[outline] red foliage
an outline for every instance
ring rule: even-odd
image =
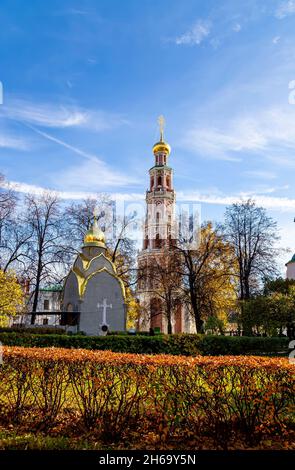
[[[294,411],[294,367],[287,359],[232,356],[208,357],[204,356],[186,357],[162,355],[158,356],[116,353],[105,351],[74,350],[51,348],[40,349],[34,348],[4,347],[4,360],[0,372],[0,404],[17,419],[29,419],[30,415],[39,416],[44,425],[53,426],[66,409],[78,413],[85,427],[95,429],[105,441],[112,441],[143,432],[148,438],[164,443],[181,435],[193,437],[205,434],[213,438],[217,445],[226,449],[238,434],[252,446],[275,429],[285,433]]]

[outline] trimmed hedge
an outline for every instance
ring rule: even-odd
[[[250,354],[254,353],[259,355],[263,353],[287,353],[288,349],[289,339],[286,337],[239,337],[217,336],[207,335],[209,336],[203,336],[199,346],[203,355],[225,355],[229,354],[233,355]]]
[[[9,333],[14,332],[18,333],[19,334],[56,334],[61,335],[59,334],[65,335],[67,331],[63,328],[57,328],[53,326],[43,327],[44,326],[28,327],[18,326],[14,326],[12,327],[4,327],[0,328],[0,333],[5,332]]]
[[[70,336],[66,335],[44,334],[40,335],[34,334],[21,334],[14,332],[0,332],[0,340],[3,345],[13,346],[36,347],[43,347],[76,348],[96,350],[109,350],[114,352],[129,353],[154,354],[166,354],[192,356],[199,354],[206,355],[248,355],[252,354],[261,355],[265,354],[268,355],[287,355],[289,342],[288,338],[282,337],[239,337],[217,336],[209,336],[193,334],[184,334],[149,336],[144,336],[112,335],[92,337],[79,335]]]
[[[57,348],[31,348],[3,347],[3,363],[0,369],[0,415],[1,423],[9,423],[22,429],[22,433],[34,430],[59,432],[63,435],[78,433],[78,442],[83,437],[93,435],[95,439],[104,443],[104,448],[113,448],[114,443],[119,443],[121,448],[133,448],[133,443],[142,443],[145,449],[169,449],[181,442],[181,448],[208,448],[208,441],[214,444],[215,449],[252,448],[264,440],[273,441],[273,437],[279,436],[281,447],[285,449],[284,441],[288,439],[291,450],[293,433],[291,424],[294,413],[294,367],[286,358],[238,357],[227,356],[213,357],[180,357],[164,355],[123,354],[106,351],[73,350]]]

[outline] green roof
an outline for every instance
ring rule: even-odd
[[[153,165],[155,166],[151,167],[149,171],[155,169],[164,169],[173,170],[170,166],[164,165]]]
[[[43,288],[41,288],[40,291],[45,292],[59,292],[63,290],[63,287],[59,285],[52,285],[54,286],[50,286]]]
[[[287,262],[286,265],[291,263],[295,263],[295,254],[294,254],[290,261]]]

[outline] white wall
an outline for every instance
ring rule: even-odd
[[[287,266],[287,275],[286,275],[288,279],[294,279],[295,281],[295,263],[289,263]]]

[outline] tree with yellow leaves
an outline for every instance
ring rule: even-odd
[[[228,315],[235,307],[237,299],[236,290],[236,279],[234,275],[234,265],[233,252],[230,245],[225,241],[222,233],[217,227],[213,228],[212,222],[205,222],[200,229],[199,245],[193,249],[187,248],[187,244],[179,241],[177,247],[182,255],[182,275],[184,282],[184,301],[188,304],[195,321],[197,333],[204,332],[204,322],[208,319],[214,317],[226,323]]]
[[[24,299],[24,294],[22,289],[16,278],[15,274],[11,272],[5,272],[0,269],[0,325],[4,326],[8,324],[8,317],[16,315],[23,305]]]
[[[125,288],[126,295],[125,302],[126,302],[127,312],[127,317],[126,326],[127,330],[131,329],[135,329],[137,325],[137,321],[139,317],[140,311],[140,306],[137,300],[132,291],[129,287]]]

